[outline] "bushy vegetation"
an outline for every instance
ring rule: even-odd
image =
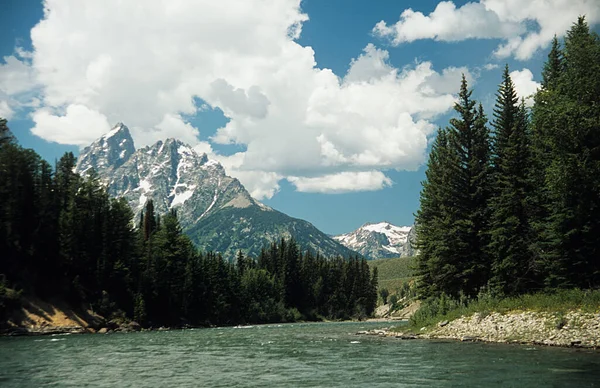
[[[372,275],[366,260],[357,258],[327,258],[308,252],[301,252],[295,241],[282,239],[264,248],[257,258],[245,257],[240,253],[234,262],[225,261],[220,255],[210,252],[198,252],[188,237],[182,233],[175,210],[163,215],[155,214],[153,201],[147,202],[139,220],[132,221],[133,213],[124,199],[111,199],[92,170],[85,179],[74,172],[76,159],[72,153],[65,154],[53,168],[33,151],[21,148],[10,134],[5,120],[0,120],[0,258],[0,315],[18,303],[19,295],[15,289],[44,298],[55,297],[65,299],[75,306],[90,308],[108,318],[133,319],[146,326],[173,325],[204,325],[293,321],[297,320],[362,318],[372,315],[377,299],[377,270]]]
[[[483,292],[492,296],[492,301],[521,301],[521,296],[543,292],[540,300],[555,300],[550,295],[571,295],[554,292],[563,289],[597,289],[600,285],[600,140],[600,39],[581,17],[567,33],[562,47],[555,39],[542,75],[543,82],[531,109],[519,100],[507,65],[500,84],[490,125],[481,105],[471,98],[472,93],[463,77],[458,100],[455,106],[457,117],[450,120],[450,126],[439,130],[431,151],[421,196],[421,205],[416,217],[418,256],[419,293],[422,299],[431,300],[415,318],[435,315],[446,310],[457,311],[459,306],[484,307],[487,300],[476,297]]]
[[[449,297],[444,294],[436,298],[431,298],[423,302],[422,306],[410,319],[409,324],[416,329],[434,325],[444,320],[450,320],[476,313],[485,315],[491,312],[505,313],[512,311],[536,311],[563,314],[571,310],[579,309],[585,312],[592,312],[597,313],[600,309],[600,290],[563,289],[550,293],[527,294],[511,297],[503,297],[493,296],[488,293],[479,295],[475,300],[464,297],[454,298]]]

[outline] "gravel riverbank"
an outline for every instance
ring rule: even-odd
[[[416,331],[391,329],[365,332],[359,332],[358,334],[389,336],[405,339],[423,338],[428,339],[451,339],[465,341],[480,341],[502,343],[515,343],[571,347],[578,347],[600,349],[600,314],[577,311],[572,311],[564,314],[544,312],[526,311],[522,312],[511,312],[502,314],[494,312],[487,314],[477,313],[467,317],[462,317],[449,322],[445,321],[439,323],[437,327],[431,328],[422,328]]]

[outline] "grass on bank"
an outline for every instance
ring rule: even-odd
[[[381,289],[385,288],[392,292],[401,289],[404,284],[409,282],[414,279],[415,271],[415,257],[399,257],[397,258],[372,260],[368,262],[372,270],[375,266],[378,270],[378,288]]]
[[[595,313],[600,311],[600,290],[585,290],[573,289],[571,290],[560,290],[550,293],[539,293],[507,298],[500,298],[484,295],[475,300],[455,300],[445,296],[435,299],[431,299],[424,302],[421,307],[409,320],[409,326],[414,329],[433,326],[444,320],[450,321],[461,317],[478,313],[485,316],[492,312],[505,313],[512,311],[529,311],[550,312],[561,314],[574,310],[578,310]],[[405,330],[406,326],[398,329]]]

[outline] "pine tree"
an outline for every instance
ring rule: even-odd
[[[555,35],[552,41],[552,46],[542,72],[542,88],[547,90],[551,90],[556,88],[560,78],[564,70],[564,61],[562,52],[557,38]]]
[[[366,276],[366,282],[369,286],[365,288],[367,292],[365,296],[366,302],[366,315],[371,316],[375,309],[377,304],[377,300],[378,284],[379,284],[378,277],[379,277],[378,273],[378,269],[376,266],[373,270],[370,282],[368,276]],[[366,265],[366,261],[362,260],[364,265]]]
[[[555,122],[560,98],[557,90],[559,82],[564,73],[564,56],[558,41],[555,37],[551,49],[544,67],[542,87],[535,95],[531,115],[531,164],[529,170],[529,185],[532,189],[528,198],[530,213],[530,223],[533,237],[530,243],[530,251],[536,266],[540,272],[540,276],[545,286],[553,287],[564,282],[565,276],[561,262],[554,242],[551,219],[551,215],[554,211],[554,206],[550,197],[549,182],[549,167],[552,163],[553,155],[552,137],[555,130]]]
[[[144,221],[143,226],[143,232],[144,241],[148,240],[157,228],[157,219],[154,210],[153,200],[149,199],[145,205],[145,209],[143,221]]]
[[[489,274],[489,260],[486,254],[487,238],[487,204],[489,193],[486,187],[489,180],[489,152],[488,133],[485,116],[481,107],[477,109],[466,80],[463,75],[458,102],[454,105],[459,117],[450,120],[451,126],[439,132],[430,156],[427,173],[427,181],[423,183],[423,190],[421,194],[421,207],[416,216],[418,247],[420,251],[418,263],[421,280],[420,290],[423,296],[438,296],[444,293],[457,297],[462,293],[474,297],[487,282]]]
[[[548,106],[544,111],[545,117],[537,118],[553,129],[548,134],[551,163],[547,170],[546,181],[552,206],[549,227],[551,232],[550,241],[555,258],[549,265],[549,287],[566,287],[575,286],[585,288],[600,285],[600,241],[598,237],[600,233],[600,182],[600,103],[600,40],[597,34],[591,32],[582,16],[567,33],[564,46],[564,69],[557,81],[555,90],[547,101]]]
[[[1,117],[0,118],[0,147],[4,145],[5,144],[9,144],[14,143],[15,140],[14,137],[9,129],[7,125],[7,120]]]
[[[503,75],[503,80],[499,88],[494,112],[493,133],[494,137],[493,150],[493,196],[490,202],[492,211],[490,232],[491,236],[490,251],[494,256],[492,272],[491,286],[498,293],[508,295],[517,295],[528,291],[534,287],[536,272],[534,257],[530,249],[530,241],[532,237],[529,215],[528,196],[531,191],[528,170],[530,166],[528,123],[527,113],[523,102],[519,107],[517,94],[510,76],[508,66],[506,66]]]
[[[445,230],[449,229],[448,220],[445,214],[448,205],[451,205],[446,184],[448,180],[447,157],[449,150],[446,130],[440,128],[430,151],[426,172],[426,179],[422,184],[423,188],[420,195],[420,207],[416,213],[415,222],[417,230],[417,241],[416,246],[419,252],[417,259],[418,274],[420,278],[419,287],[419,293],[424,298],[436,295],[441,292],[440,288],[449,268],[442,264],[442,259],[450,253],[446,250],[447,240]]]

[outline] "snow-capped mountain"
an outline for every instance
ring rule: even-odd
[[[86,173],[90,168],[94,168],[98,174],[105,175],[110,171],[119,167],[127,161],[135,151],[134,144],[128,129],[124,124],[118,123],[112,130],[84,149],[80,154],[78,159],[77,170],[80,173]]]
[[[182,228],[202,250],[211,250],[222,254],[227,257],[234,257],[238,249],[256,256],[264,245],[281,237],[293,236],[304,249],[309,248],[327,255],[347,255],[354,253],[331,239],[308,222],[292,218],[269,207],[252,198],[248,192],[238,180],[227,175],[220,163],[209,159],[206,154],[199,154],[191,147],[178,140],[168,139],[137,150],[127,127],[120,122],[109,132],[84,149],[79,156],[76,171],[84,174],[94,169],[105,184],[111,197],[125,197],[138,219],[148,199],[153,199],[155,212],[163,214],[175,208]]]
[[[379,223],[367,223],[356,230],[350,233],[334,236],[333,239],[339,242],[343,245],[361,254],[367,258],[372,259],[387,258],[405,256],[411,256],[415,254],[414,247],[413,248],[415,233],[414,226],[396,226],[388,222],[381,222]]]

